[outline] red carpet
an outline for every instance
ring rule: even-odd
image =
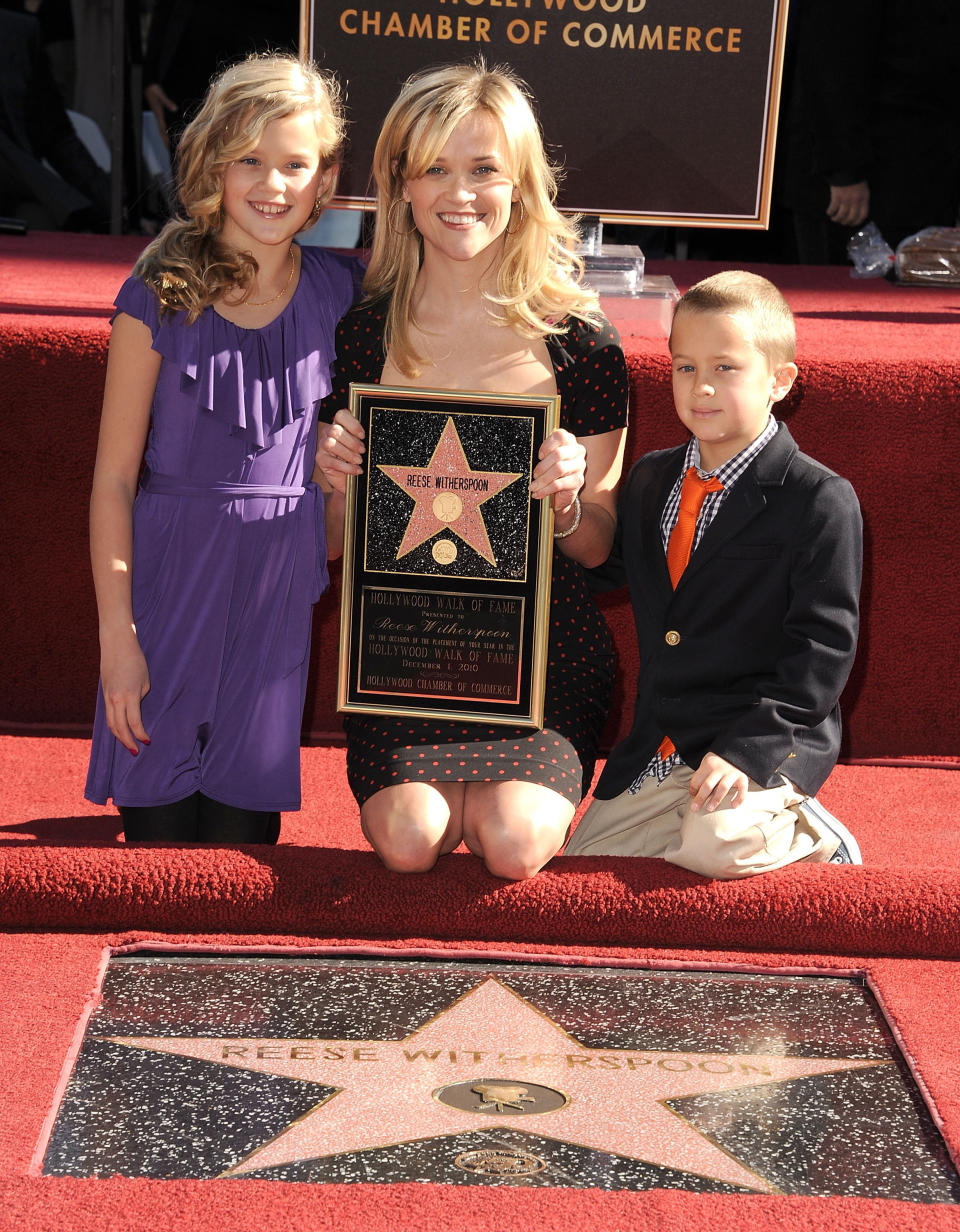
[[[784,267],[763,270],[782,285],[797,317],[801,380],[782,409],[800,446],[851,479],[861,498],[866,524],[864,619],[858,660],[842,700],[846,729],[845,758],[955,755],[960,749],[960,692],[942,685],[960,635],[960,522],[938,517],[920,476],[942,472],[942,459],[960,457],[960,291],[853,280],[844,268]],[[5,461],[0,565],[6,583],[0,599],[7,662],[0,681],[0,731],[84,735],[90,728],[97,669],[96,621],[86,543],[88,490],[96,443],[110,305],[141,244],[136,238],[39,234],[0,238],[0,378],[8,413],[0,422],[0,443]],[[671,403],[665,341],[652,335],[631,301],[608,300],[605,305],[623,335],[632,387],[628,459],[683,438]],[[340,730],[333,704],[338,613],[337,584],[318,606],[305,729],[320,738]],[[635,651],[627,606],[622,598],[604,602],[622,656],[622,679],[607,734],[611,741],[627,722]],[[670,274],[681,288],[718,267],[698,263],[654,262],[651,274]],[[947,469],[945,499],[955,506],[960,498],[960,471]]]
[[[306,809],[284,817],[284,843],[278,848],[127,848],[118,840],[115,814],[79,801],[87,748],[85,740],[0,738],[3,819],[0,825],[0,924],[6,932],[1,961],[4,1064],[0,1078],[0,1228],[134,1231],[147,1222],[164,1229],[218,1226],[228,1232],[257,1228],[470,1229],[487,1232],[527,1220],[546,1230],[697,1228],[713,1232],[778,1232],[785,1225],[809,1232],[933,1232],[960,1227],[957,1208],[851,1198],[719,1197],[664,1191],[637,1193],[393,1185],[320,1187],[247,1180],[213,1182],[54,1178],[31,1175],[30,1165],[85,1003],[95,988],[104,950],[151,939],[163,945],[341,947],[468,955],[472,953],[598,963],[731,964],[739,967],[865,971],[928,1094],[928,1101],[955,1157],[960,1156],[960,1036],[952,1027],[960,1013],[960,878],[957,859],[960,774],[951,769],[839,767],[822,796],[858,833],[867,863],[863,868],[800,867],[751,883],[711,883],[660,863],[640,860],[558,860],[531,882],[509,885],[487,876],[472,856],[455,853],[430,875],[406,878],[386,872],[363,846],[353,805],[346,796],[342,749],[303,750]]]
[[[102,947],[129,941],[128,933],[77,935],[8,934],[0,963],[5,989],[5,1062],[0,1079],[0,1192],[6,1206],[2,1228],[130,1230],[148,1226],[164,1229],[218,1228],[248,1232],[266,1225],[279,1230],[360,1228],[372,1232],[415,1229],[492,1231],[527,1223],[551,1232],[683,1228],[720,1232],[779,1232],[786,1227],[812,1232],[945,1232],[958,1226],[957,1208],[875,1200],[778,1197],[716,1197],[665,1191],[638,1193],[555,1190],[473,1189],[425,1185],[321,1187],[243,1180],[215,1182],[153,1181],[121,1179],[73,1180],[28,1176],[30,1161],[78,1018],[95,983]],[[875,960],[856,966],[866,969],[926,1083],[946,1137],[955,1152],[960,1144],[960,1049],[955,1032],[943,1030],[943,1023],[956,1022],[960,999],[953,963]],[[639,950],[630,955],[635,961],[743,962],[735,953],[705,954]],[[846,971],[850,965],[827,957],[772,955],[749,960],[759,966],[809,965]],[[577,953],[595,961],[616,961],[617,953],[579,946]],[[934,1001],[940,1014],[928,1014]]]
[[[138,944],[366,949],[616,963],[865,972],[902,1044],[955,1161],[960,1160],[960,891],[960,694],[951,686],[960,620],[960,528],[933,517],[920,475],[938,472],[943,456],[955,457],[960,376],[960,294],[851,282],[844,271],[771,269],[797,312],[803,378],[790,426],[802,445],[855,481],[867,516],[866,622],[857,667],[844,698],[851,763],[837,768],[821,795],[858,835],[864,867],[798,867],[754,883],[711,883],[661,863],[633,860],[557,860],[531,882],[511,885],[490,878],[472,857],[457,852],[427,876],[404,878],[385,872],[362,842],[338,747],[304,749],[304,812],[286,815],[279,848],[126,848],[118,839],[116,815],[81,801],[87,746],[85,740],[0,737],[0,978],[4,1064],[0,1070],[0,1232],[15,1228],[82,1232],[192,1229],[428,1229],[487,1232],[526,1223],[549,1232],[678,1228],[709,1232],[937,1232],[960,1228],[959,1208],[875,1200],[392,1185],[322,1187],[259,1181],[69,1180],[35,1175],[30,1164],[107,949]],[[0,731],[81,733],[89,722],[96,674],[95,619],[86,558],[86,504],[96,431],[109,300],[140,245],[133,239],[35,236],[0,240],[0,374],[4,387],[5,534],[0,541],[6,657],[0,680]],[[622,320],[632,384],[631,454],[676,440],[662,344]],[[307,727],[322,734],[338,727],[331,701],[337,603],[329,597],[318,610]],[[623,657],[628,691],[632,650],[625,606],[607,607]],[[709,270],[686,264],[669,270],[684,286]],[[621,698],[609,735],[625,722]]]

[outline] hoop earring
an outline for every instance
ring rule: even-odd
[[[406,230],[401,230],[395,225],[394,214],[395,207],[400,205],[401,209],[409,203],[404,202],[401,198],[397,198],[391,204],[387,212],[387,223],[391,232],[397,236],[404,237],[414,234],[417,230],[415,223],[413,223],[411,217],[411,226]]]
[[[518,198],[517,203],[519,206],[519,218],[518,225],[515,227],[508,226],[506,234],[510,235],[514,235],[519,233],[522,229],[525,216],[525,210],[522,198]]]

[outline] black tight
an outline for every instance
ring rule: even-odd
[[[221,804],[197,792],[183,800],[166,805],[142,807],[119,807],[126,841],[253,843],[276,844],[280,831],[280,813],[248,810]]]

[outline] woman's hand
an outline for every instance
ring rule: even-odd
[[[557,429],[546,438],[538,452],[539,460],[533,472],[530,492],[534,499],[552,499],[555,514],[562,517],[573,505],[585,482],[586,464],[586,451],[583,445],[575,436],[563,429]]]
[[[144,727],[141,714],[141,700],[150,690],[149,673],[144,655],[132,630],[129,638],[104,638],[104,647],[101,654],[101,679],[107,725],[116,738],[134,755],[139,753],[138,742],[150,744],[149,736]]]
[[[358,420],[345,408],[336,413],[331,424],[319,424],[316,457],[316,467],[332,490],[344,495],[346,487],[346,475],[358,475],[362,473],[362,457],[365,452],[364,431]]]

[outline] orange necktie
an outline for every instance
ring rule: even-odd
[[[715,475],[705,480],[700,477],[696,468],[691,466],[685,473],[682,484],[679,510],[668,544],[666,558],[672,584],[675,588],[689,560],[695,536],[698,517],[707,493],[723,490],[723,485]]]
[[[698,517],[707,493],[723,490],[723,485],[717,477],[713,476],[706,480],[701,478],[696,467],[690,466],[685,473],[682,484],[679,511],[669,539],[666,556],[671,582],[675,590],[679,580],[689,561],[695,536]],[[666,735],[657,751],[664,759],[676,751],[673,742]]]

